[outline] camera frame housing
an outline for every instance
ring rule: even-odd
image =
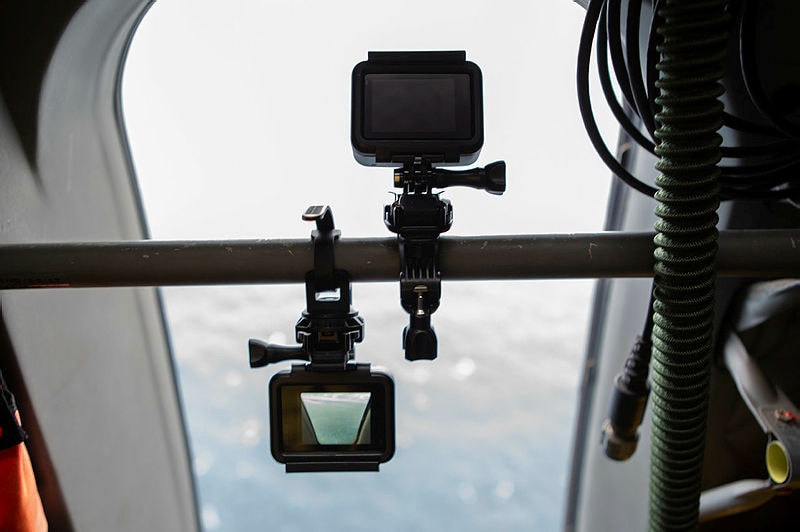
[[[476,161],[483,144],[483,112],[482,73],[477,65],[466,60],[465,51],[436,51],[432,52],[369,52],[367,60],[356,65],[352,73],[351,140],[355,159],[364,166],[398,166],[418,160],[437,165],[456,166],[472,164]],[[392,109],[388,109],[387,102],[392,102]]]
[[[291,369],[279,372],[272,377],[269,384],[270,430],[271,452],[276,461],[285,464],[287,472],[341,471],[377,471],[380,463],[386,462],[393,457],[395,449],[395,411],[394,382],[389,374],[370,368],[370,364],[349,363],[344,371],[319,371],[306,364],[293,365]],[[348,393],[369,392],[370,396],[364,416],[369,416],[369,443],[329,444],[303,442],[301,393],[317,393]]]

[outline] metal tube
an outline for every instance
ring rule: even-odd
[[[305,271],[313,269],[313,249],[311,240],[289,240],[187,241],[139,241],[80,243],[0,244],[0,289],[84,287],[302,283]],[[652,277],[653,233],[608,233],[591,234],[440,237],[440,261],[443,280],[491,280],[628,277]],[[717,269],[719,276],[754,278],[796,276],[800,273],[800,230],[723,231],[720,235]],[[335,245],[336,267],[348,271],[355,282],[397,281],[399,266],[396,238],[343,239]]]

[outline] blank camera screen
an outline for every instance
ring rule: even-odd
[[[470,75],[456,74],[366,74],[365,79],[365,110],[364,129],[365,137],[378,140],[385,139],[466,139],[471,136],[472,126],[470,87]]]

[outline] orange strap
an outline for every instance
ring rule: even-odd
[[[11,532],[34,532],[46,531],[48,527],[35,480],[29,455],[23,442],[12,447],[0,451],[0,530]]]
[[[34,475],[30,457],[24,442],[28,435],[22,430],[20,417],[15,405],[14,398],[0,374],[0,530],[7,532],[38,532],[47,531],[48,527]]]

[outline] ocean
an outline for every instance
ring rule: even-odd
[[[365,320],[365,339],[356,349],[357,360],[386,368],[396,383],[397,452],[379,473],[288,474],[270,456],[267,384],[272,374],[290,363],[254,370],[248,368],[247,338],[255,338],[291,344],[293,326],[305,304],[302,286],[254,287],[166,288],[164,296],[179,373],[206,530],[321,530],[400,530],[556,530],[561,522],[580,363],[584,346],[591,285],[590,281],[445,283],[441,308],[433,316],[441,348],[436,361],[405,362],[400,345],[400,333],[407,319],[398,302],[398,287],[389,284],[355,285],[353,302]]]

